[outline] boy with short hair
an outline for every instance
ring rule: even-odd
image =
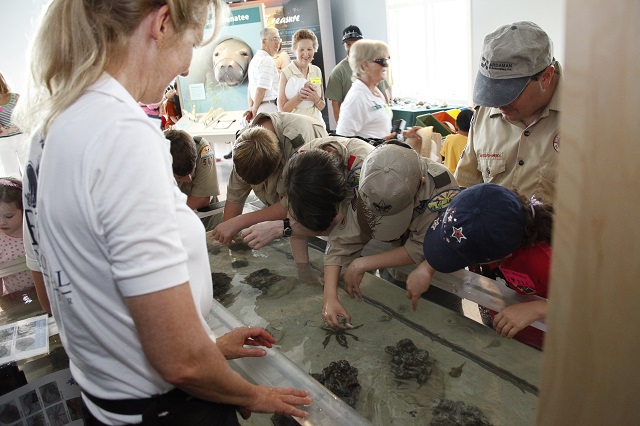
[[[306,142],[318,138],[328,136],[323,123],[319,123],[313,118],[296,114],[280,112],[260,113],[254,118],[251,126],[246,129],[238,136],[233,152],[234,165],[229,180],[223,220],[212,232],[212,237],[225,244],[230,243],[235,235],[243,229],[260,222],[285,219],[287,215],[286,209],[280,202],[285,191],[277,189],[285,166],[293,153]],[[242,214],[245,201],[252,190],[255,194],[267,207],[258,211]]]
[[[473,110],[469,109],[461,110],[456,118],[456,123],[458,128],[458,132],[450,135],[445,138],[440,153],[443,158],[443,162],[452,174],[455,172],[459,159],[467,144],[469,131],[473,114]]]
[[[194,210],[208,207],[212,201],[216,203],[219,190],[214,152],[207,140],[201,137],[192,138],[187,132],[180,130],[166,130],[164,134],[171,144],[170,150],[173,158],[173,171],[180,190],[187,195],[187,205]]]

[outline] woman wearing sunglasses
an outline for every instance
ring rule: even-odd
[[[392,112],[387,103],[385,95],[376,86],[385,79],[387,73],[389,53],[388,47],[384,42],[371,40],[358,40],[351,48],[349,54],[349,63],[353,71],[353,84],[340,108],[340,114],[336,129],[337,134],[343,136],[358,136],[368,138],[383,138],[388,140],[393,138],[396,134],[391,134],[392,120]]]

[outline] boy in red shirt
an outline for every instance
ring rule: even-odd
[[[455,198],[444,212],[433,223],[426,235],[423,248],[427,266],[415,270],[407,281],[407,292],[415,308],[418,298],[427,289],[418,284],[420,273],[432,276],[435,271],[450,273],[473,264],[481,264],[491,270],[495,276],[503,279],[510,288],[524,295],[536,295],[546,299],[548,294],[549,274],[551,254],[552,206],[543,204],[534,199],[528,200],[513,191],[495,184],[485,183],[466,189]],[[535,300],[509,306],[499,313],[490,312],[494,328],[503,336],[520,340],[532,346],[541,348],[544,333],[529,326],[535,321],[547,318],[547,300]]]

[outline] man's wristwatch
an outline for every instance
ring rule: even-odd
[[[283,236],[286,237],[291,237],[292,233],[292,229],[290,225],[290,222],[288,218],[287,218],[283,220],[284,229],[283,227]]]

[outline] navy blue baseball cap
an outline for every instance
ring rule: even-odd
[[[524,207],[515,192],[499,185],[484,182],[466,189],[456,196],[445,211],[432,223],[425,237],[423,247],[425,259],[435,270],[446,273],[453,272],[472,264],[488,263],[505,257],[517,249],[524,241],[525,219]]]

